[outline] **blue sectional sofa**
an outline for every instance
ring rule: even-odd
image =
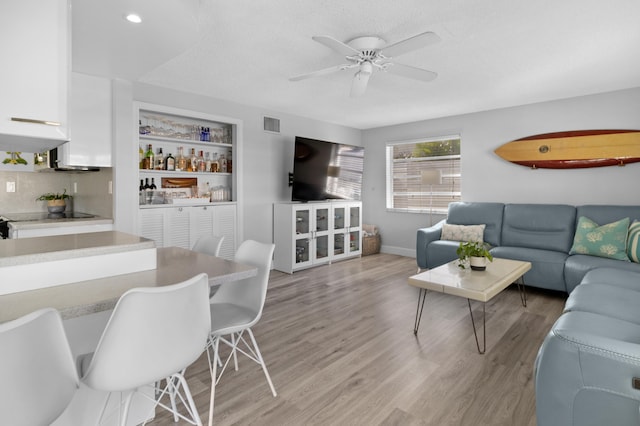
[[[601,267],[587,272],[580,283],[569,296],[563,313],[553,326],[540,348],[535,364],[536,412],[538,426],[560,426],[569,425],[592,426],[608,425],[625,426],[640,425],[640,273],[614,268]]]
[[[491,253],[496,257],[527,261],[532,263],[532,269],[524,275],[523,280],[526,285],[571,293],[589,270],[604,267],[640,272],[640,264],[632,262],[588,255],[569,254],[573,243],[578,218],[584,216],[600,224],[610,223],[627,217],[631,221],[640,220],[640,206],[623,206],[593,205],[575,206],[555,204],[514,204],[471,202],[456,202],[450,204],[447,218],[431,227],[418,230],[416,252],[418,266],[423,269],[436,267],[457,258],[456,252],[459,242],[440,239],[443,224],[470,225],[485,224],[484,241],[492,246]]]
[[[569,293],[563,313],[555,323],[539,349],[534,368],[536,396],[536,416],[538,426],[561,426],[640,425],[640,263],[582,254],[570,254],[580,217],[586,217],[601,225],[627,218],[640,221],[640,206],[619,206],[589,205],[581,206],[530,204],[461,203],[450,204],[447,219],[429,228],[417,230],[417,261],[420,268],[432,268],[455,259],[458,242],[440,239],[443,224],[470,225],[485,224],[483,239],[492,246],[491,253],[497,257],[531,261],[532,269],[523,277],[525,284]]]

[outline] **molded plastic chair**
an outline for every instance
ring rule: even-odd
[[[134,288],[122,295],[115,308],[94,353],[81,360],[82,382],[91,388],[109,392],[128,392],[120,418],[121,424],[125,425],[132,398],[138,388],[166,379],[166,387],[156,392],[155,406],[160,406],[174,413],[174,420],[182,419],[192,424],[202,425],[183,373],[205,350],[210,332],[209,284],[207,274],[200,274],[188,280],[171,286],[148,288]],[[176,405],[177,397],[186,409],[188,417],[178,412]],[[159,402],[165,394],[169,396],[171,407]],[[147,395],[138,391],[141,396]]]
[[[207,235],[201,235],[195,243],[192,249],[194,251],[218,257],[225,236]]]
[[[79,385],[78,377],[74,361],[59,313],[52,307],[33,312],[15,320],[0,325],[0,376],[4,384],[0,387],[0,423],[15,426],[49,425],[62,414],[71,401]]]
[[[237,352],[241,353],[261,366],[274,397],[278,396],[276,392],[253,334],[250,327],[256,324],[261,317],[266,295],[271,264],[275,245],[261,243],[251,240],[247,240],[241,244],[236,253],[234,260],[239,263],[253,266],[258,268],[256,276],[239,281],[222,284],[211,300],[211,336],[208,348],[213,351],[213,358],[208,351],[213,384],[211,392],[209,424],[212,425],[215,386],[232,357],[237,371]],[[218,362],[211,362],[219,359],[218,349],[220,341],[231,347],[231,351],[218,376],[217,371]],[[251,345],[246,341],[243,336],[245,330],[250,337]],[[231,340],[222,338],[226,335],[231,335]],[[246,350],[239,347],[241,343],[245,346]]]

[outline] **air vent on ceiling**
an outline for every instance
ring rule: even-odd
[[[263,130],[269,132],[276,133],[280,133],[280,119],[264,116],[263,119]]]

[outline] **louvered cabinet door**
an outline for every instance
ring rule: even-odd
[[[162,209],[146,209],[139,211],[138,220],[138,234],[141,236],[155,241],[157,247],[165,247],[165,211]]]
[[[233,260],[235,253],[237,244],[236,237],[236,231],[237,227],[236,218],[236,207],[234,203],[233,205],[216,205],[212,207],[214,211],[214,216],[213,234],[224,236],[224,238],[220,252],[220,257],[229,260]]]

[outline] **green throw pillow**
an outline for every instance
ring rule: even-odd
[[[618,221],[600,226],[589,218],[584,217],[580,217],[578,223],[572,247],[569,254],[580,254],[596,256],[626,261],[629,261],[626,244],[629,225],[629,218],[625,218]]]
[[[640,221],[636,220],[630,225],[629,229],[627,241],[627,252],[629,259],[636,263],[640,263]]]

